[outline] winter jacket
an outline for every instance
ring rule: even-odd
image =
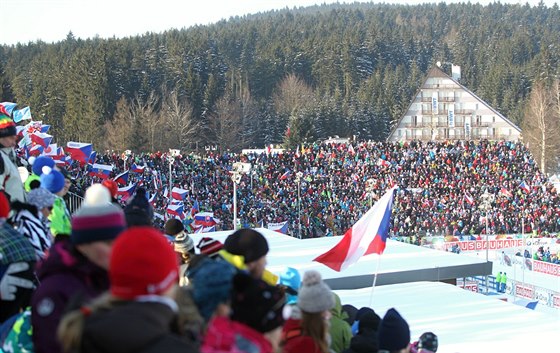
[[[210,322],[201,347],[201,353],[273,353],[272,345],[261,333],[243,324],[229,319],[225,317],[215,317]]]
[[[339,296],[335,294],[335,307],[331,309],[330,330],[329,330],[331,338],[331,344],[330,348],[336,353],[340,353],[346,349],[350,346],[350,342],[352,338],[352,333],[351,328],[346,321],[343,320],[342,315],[342,307],[341,302]]]
[[[25,196],[24,187],[18,170],[16,165],[14,149],[0,146],[0,158],[2,159],[0,162],[1,166],[0,169],[0,190],[5,191],[11,203],[12,202],[16,201],[25,202]]]
[[[350,348],[346,349],[343,353],[375,353],[378,351],[378,347],[377,332],[371,329],[362,329],[357,335],[352,338],[350,344]]]
[[[194,348],[173,332],[172,325],[177,315],[172,308],[164,302],[154,301],[128,301],[114,304],[110,309],[102,309],[95,312],[85,319],[80,352],[85,353],[111,353],[115,352],[124,353],[171,353],[178,352],[186,353],[197,352]]]
[[[42,214],[37,209],[35,206],[19,202],[12,203],[12,210],[16,212],[11,219],[11,221],[14,225],[15,228],[29,240],[33,246],[37,255],[37,260],[44,258],[47,250],[51,247],[52,239],[49,229]]]
[[[1,218],[0,223],[0,324],[30,305],[31,297],[36,284],[34,270],[36,258],[35,250],[29,241]]]
[[[61,234],[66,235],[71,235],[71,220],[70,213],[63,198],[57,196],[55,200],[51,214],[49,217],[51,234],[54,236]]]
[[[304,335],[303,334],[300,324],[301,324],[301,320],[289,319],[285,322],[283,329],[282,336],[282,353],[321,353],[319,346],[315,342],[312,337]]]
[[[72,309],[98,296],[109,288],[109,281],[107,272],[94,264],[74,249],[68,240],[56,242],[52,247],[48,256],[37,268],[37,274],[41,283],[34,295],[32,301],[32,313],[33,341],[37,353],[47,353],[62,352],[61,347],[56,337],[56,330],[62,316],[67,310]]]

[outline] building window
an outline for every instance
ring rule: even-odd
[[[492,117],[492,122],[495,123],[496,121],[495,120],[495,116]]]

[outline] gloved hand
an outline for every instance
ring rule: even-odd
[[[17,288],[18,287],[29,289],[34,287],[34,283],[30,280],[20,277],[16,274],[25,271],[29,269],[29,263],[24,262],[11,263],[2,277],[0,283],[0,299],[6,301],[15,300],[16,296]]]

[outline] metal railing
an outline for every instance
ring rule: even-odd
[[[76,194],[71,192],[68,192],[65,196],[64,198],[69,211],[72,214],[80,207],[84,199],[84,198],[79,195]]]

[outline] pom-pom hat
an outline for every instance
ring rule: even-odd
[[[48,190],[52,193],[55,194],[59,192],[64,188],[65,184],[65,179],[63,175],[59,171],[48,166],[42,166],[42,172],[40,176],[41,186],[42,187]]]
[[[95,184],[86,190],[85,198],[81,208],[76,211],[72,218],[72,227],[71,240],[74,245],[115,239],[126,227],[126,221],[122,209],[110,203],[110,197],[109,192],[106,188],[99,184]]]
[[[146,295],[161,295],[178,283],[178,262],[173,250],[164,236],[154,228],[147,226],[141,226],[128,229],[119,236],[113,245],[110,260],[109,274],[111,285],[110,291],[113,296],[123,299],[129,300]]]
[[[223,248],[223,244],[219,241],[215,239],[208,237],[204,237],[198,242],[197,247],[202,255],[205,255],[213,258],[219,255],[219,251]]]
[[[33,174],[40,176],[42,175],[43,171],[43,167],[48,166],[46,167],[52,168],[51,169],[55,167],[55,162],[52,158],[45,156],[41,156],[36,158],[35,158],[32,164],[32,170]]]
[[[320,273],[314,270],[305,271],[301,287],[300,286],[298,297],[297,304],[300,309],[308,313],[318,313],[332,309],[335,305],[335,298],[329,286],[323,282]]]

